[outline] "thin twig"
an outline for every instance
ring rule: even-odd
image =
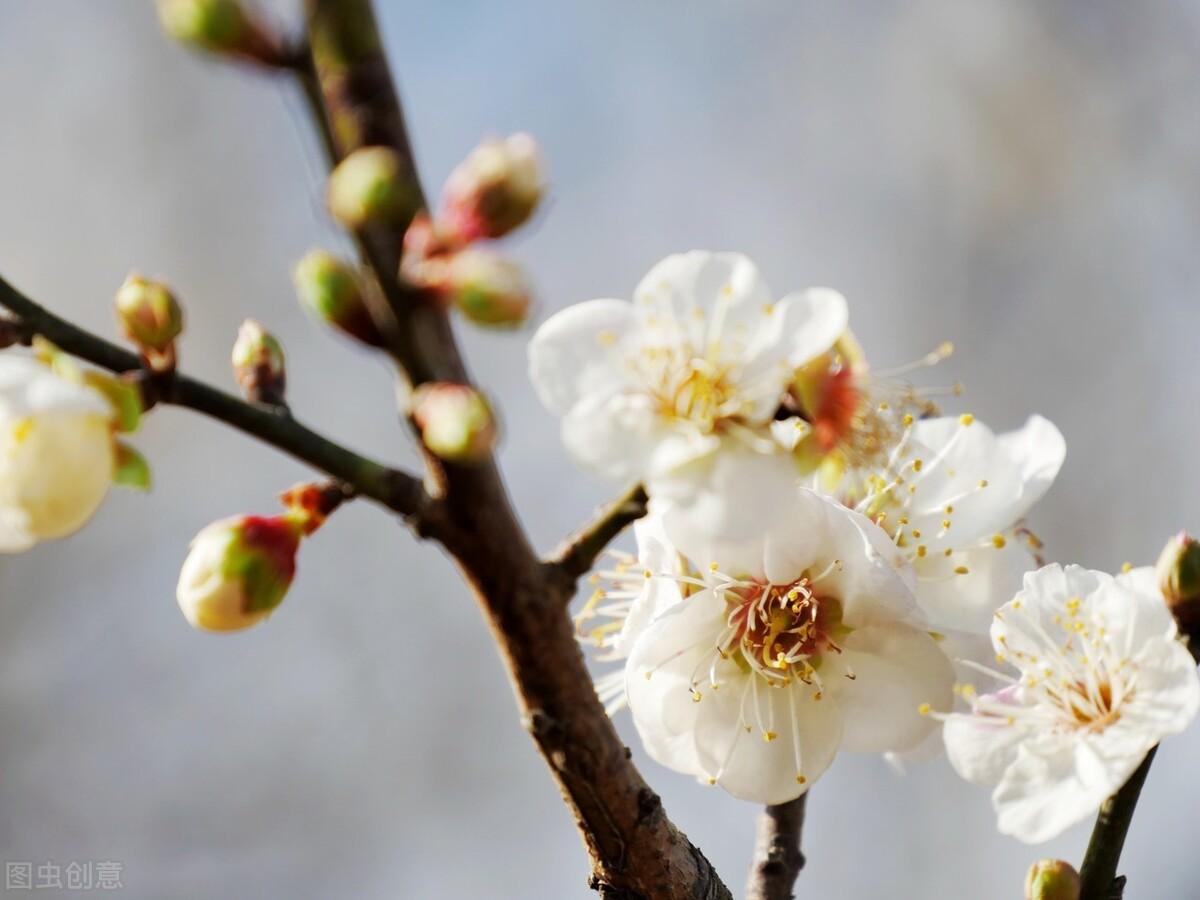
[[[749,875],[746,900],[792,900],[794,884],[806,861],[801,848],[801,840],[808,792],[793,800],[782,804],[767,806],[759,817],[754,862]]]
[[[371,499],[408,518],[420,518],[434,506],[418,478],[366,458],[315,433],[278,408],[247,403],[206,384],[178,373],[169,378],[155,382],[155,399],[206,414],[275,447],[320,470],[352,488],[354,493]],[[140,372],[142,363],[137,356],[51,313],[0,277],[0,304],[16,315],[29,333],[41,335],[64,351],[115,373]]]
[[[606,547],[627,527],[638,519],[646,515],[648,497],[642,485],[638,483],[624,494],[601,509],[592,520],[566,539],[549,559],[549,564],[556,567],[570,578],[577,578],[589,570]]]
[[[1080,872],[1081,884],[1080,900],[1119,900],[1123,893],[1124,879],[1117,879],[1117,871],[1122,850],[1141,791],[1157,749],[1150,750],[1143,761],[1117,793],[1104,802],[1099,811]]]

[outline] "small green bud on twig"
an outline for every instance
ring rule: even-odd
[[[382,345],[383,341],[371,317],[363,295],[364,286],[356,269],[326,251],[315,249],[304,256],[293,269],[293,280],[301,303],[314,316],[364,343],[377,347]]]
[[[460,244],[467,244],[481,238],[498,238],[511,232],[530,218],[540,202],[544,189],[544,176],[536,143],[528,134],[519,133],[503,139],[489,139],[482,142],[449,176],[443,192],[443,211],[439,219],[446,231],[454,235]]]
[[[246,398],[254,402],[284,405],[286,386],[285,356],[281,343],[255,320],[247,318],[241,326],[232,350],[231,360],[235,378]]]
[[[1200,636],[1200,543],[1185,532],[1181,532],[1170,539],[1160,555],[1156,567],[1159,586],[1183,634],[1192,640],[1194,649]]]
[[[482,461],[490,452],[495,441],[497,429],[489,404],[479,392],[467,385],[445,382],[434,382],[418,386],[412,397],[411,414],[425,445],[434,455],[449,461],[466,464]]]
[[[495,253],[476,249],[467,249],[456,253],[432,258],[413,266],[409,274],[418,283],[433,290],[446,302],[455,306],[462,315],[476,323],[487,326],[516,327],[527,319],[531,306],[530,291],[523,272],[519,265]]]
[[[239,0],[157,0],[159,19],[164,30],[169,36],[183,44],[217,54],[232,56],[265,65],[276,67],[286,64],[281,41],[252,16]]]
[[[181,306],[166,284],[148,279],[132,272],[118,290],[114,300],[114,306],[118,322],[127,338],[137,345],[152,368],[157,371],[169,371],[175,364],[175,340],[183,330],[183,314]]]
[[[1028,872],[1025,887],[1025,900],[1078,900],[1080,893],[1080,876],[1070,864],[1060,860],[1044,859],[1033,864]]]
[[[417,207],[412,187],[405,175],[405,166],[399,155],[388,147],[375,146],[355,150],[339,163],[330,174],[327,197],[329,209],[335,220],[348,229],[357,230],[373,224],[406,225]]]

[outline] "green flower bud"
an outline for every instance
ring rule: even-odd
[[[519,133],[504,139],[486,139],[452,172],[444,188],[442,221],[461,243],[469,243],[480,238],[498,238],[510,232],[528,220],[538,206],[544,191],[544,178],[536,144],[530,135]]]
[[[166,284],[147,279],[131,273],[116,293],[114,304],[118,322],[127,337],[144,351],[161,354],[170,354],[175,340],[183,330],[183,314],[180,305]]]
[[[335,220],[348,229],[357,230],[373,224],[407,225],[418,205],[412,186],[406,177],[404,163],[396,152],[386,147],[376,146],[357,149],[340,162],[332,172],[329,179],[327,197],[329,209]]]
[[[1025,900],[1078,900],[1080,893],[1080,879],[1078,873],[1070,864],[1060,860],[1044,859],[1033,864],[1028,872],[1025,887]]]
[[[1167,543],[1158,560],[1156,567],[1159,586],[1183,633],[1194,639],[1200,636],[1200,542],[1181,531]]]
[[[270,66],[281,66],[285,64],[285,56],[280,39],[268,33],[238,0],[156,0],[161,26],[169,36],[183,44],[207,51],[236,57]]]
[[[480,393],[469,386],[445,382],[435,382],[422,385],[413,393],[411,413],[425,445],[434,455],[449,461],[468,464],[481,461],[489,454],[496,438],[496,426],[488,403]]]
[[[286,387],[285,357],[282,345],[254,319],[246,319],[241,326],[233,347],[231,359],[235,377],[245,396],[252,401],[282,405]]]
[[[293,269],[293,279],[300,301],[314,316],[359,340],[372,346],[381,346],[383,341],[371,317],[363,296],[363,287],[356,269],[323,250],[312,250]]]
[[[487,326],[514,327],[524,322],[529,315],[531,304],[530,291],[521,268],[515,263],[497,254],[483,250],[469,249],[448,255],[435,257],[414,266],[413,277],[419,283],[436,291],[448,302],[457,307],[461,314],[475,323]]]

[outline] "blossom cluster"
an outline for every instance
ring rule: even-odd
[[[846,298],[825,287],[774,298],[753,263],[741,254],[696,252],[670,256],[650,270],[629,301],[601,298],[569,307],[544,322],[530,344],[530,376],[543,404],[561,418],[562,441],[579,464],[616,480],[643,483],[650,499],[647,516],[635,524],[637,551],[592,574],[594,591],[578,617],[581,635],[621,667],[596,683],[611,712],[627,705],[647,752],[658,762],[751,801],[773,805],[800,796],[843,750],[886,754],[897,762],[925,757],[944,740],[951,763],[966,779],[991,785],[1001,830],[1031,842],[1047,839],[1093,810],[1120,786],[1159,738],[1184,728],[1200,704],[1200,680],[1149,568],[1117,576],[1042,563],[1026,516],[1055,480],[1065,456],[1064,438],[1052,423],[1036,414],[1015,431],[998,435],[971,414],[941,415],[931,391],[915,388],[904,376],[949,356],[948,344],[898,370],[874,371],[850,329]],[[970,681],[989,679],[982,693]]]

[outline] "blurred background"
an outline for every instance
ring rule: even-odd
[[[907,362],[949,338],[959,351],[939,374],[968,385],[962,406],[998,428],[1016,427],[1034,410],[1053,418],[1068,438],[1067,467],[1032,519],[1053,558],[1103,568],[1151,561],[1172,530],[1198,527],[1200,268],[1200,7],[1188,0],[929,0],[827,4],[759,0],[581,4],[464,1],[378,3],[424,176],[431,190],[484,134],[528,129],[545,147],[554,194],[536,227],[506,245],[534,274],[544,314],[591,296],[624,296],[660,256],[690,248],[739,249],[755,258],[777,293],[814,284],[836,285],[852,300],[852,324],[877,366]],[[167,408],[153,413],[138,439],[158,480],[150,497],[116,490],[92,525],[71,539],[0,561],[0,860],[122,862],[127,895],[142,898],[587,898],[585,855],[556,792],[518,723],[507,682],[476,610],[445,559],[366,503],[344,509],[304,550],[294,591],[267,626],[225,638],[191,631],[172,599],[178,568],[192,534],[218,516],[275,509],[274,495],[307,471],[216,423]],[[294,302],[288,268],[311,245],[347,249],[321,208],[320,156],[292,84],[189,54],[164,41],[146,0],[7,0],[0,16],[0,272],[45,305],[111,335],[110,298],[130,267],[170,280],[188,307],[184,368],[229,388],[228,351],[242,317],[260,317],[288,347],[291,401],[302,419],[364,452],[410,464],[386,368],[307,321]],[[1042,848],[1027,848],[995,832],[987,791],[961,782],[941,760],[899,777],[876,758],[843,756],[811,794],[800,897],[1013,899],[1034,857],[1081,858],[1087,825]],[[615,489],[573,468],[525,379],[524,336],[462,332],[478,380],[504,403],[503,461],[515,500],[538,545],[548,548]],[[1200,876],[1189,859],[1200,792],[1196,727],[1159,754],[1123,859],[1132,898],[1200,897]],[[740,891],[757,810],[660,768],[634,751],[672,816]],[[272,5],[281,22],[295,17],[294,3]]]

